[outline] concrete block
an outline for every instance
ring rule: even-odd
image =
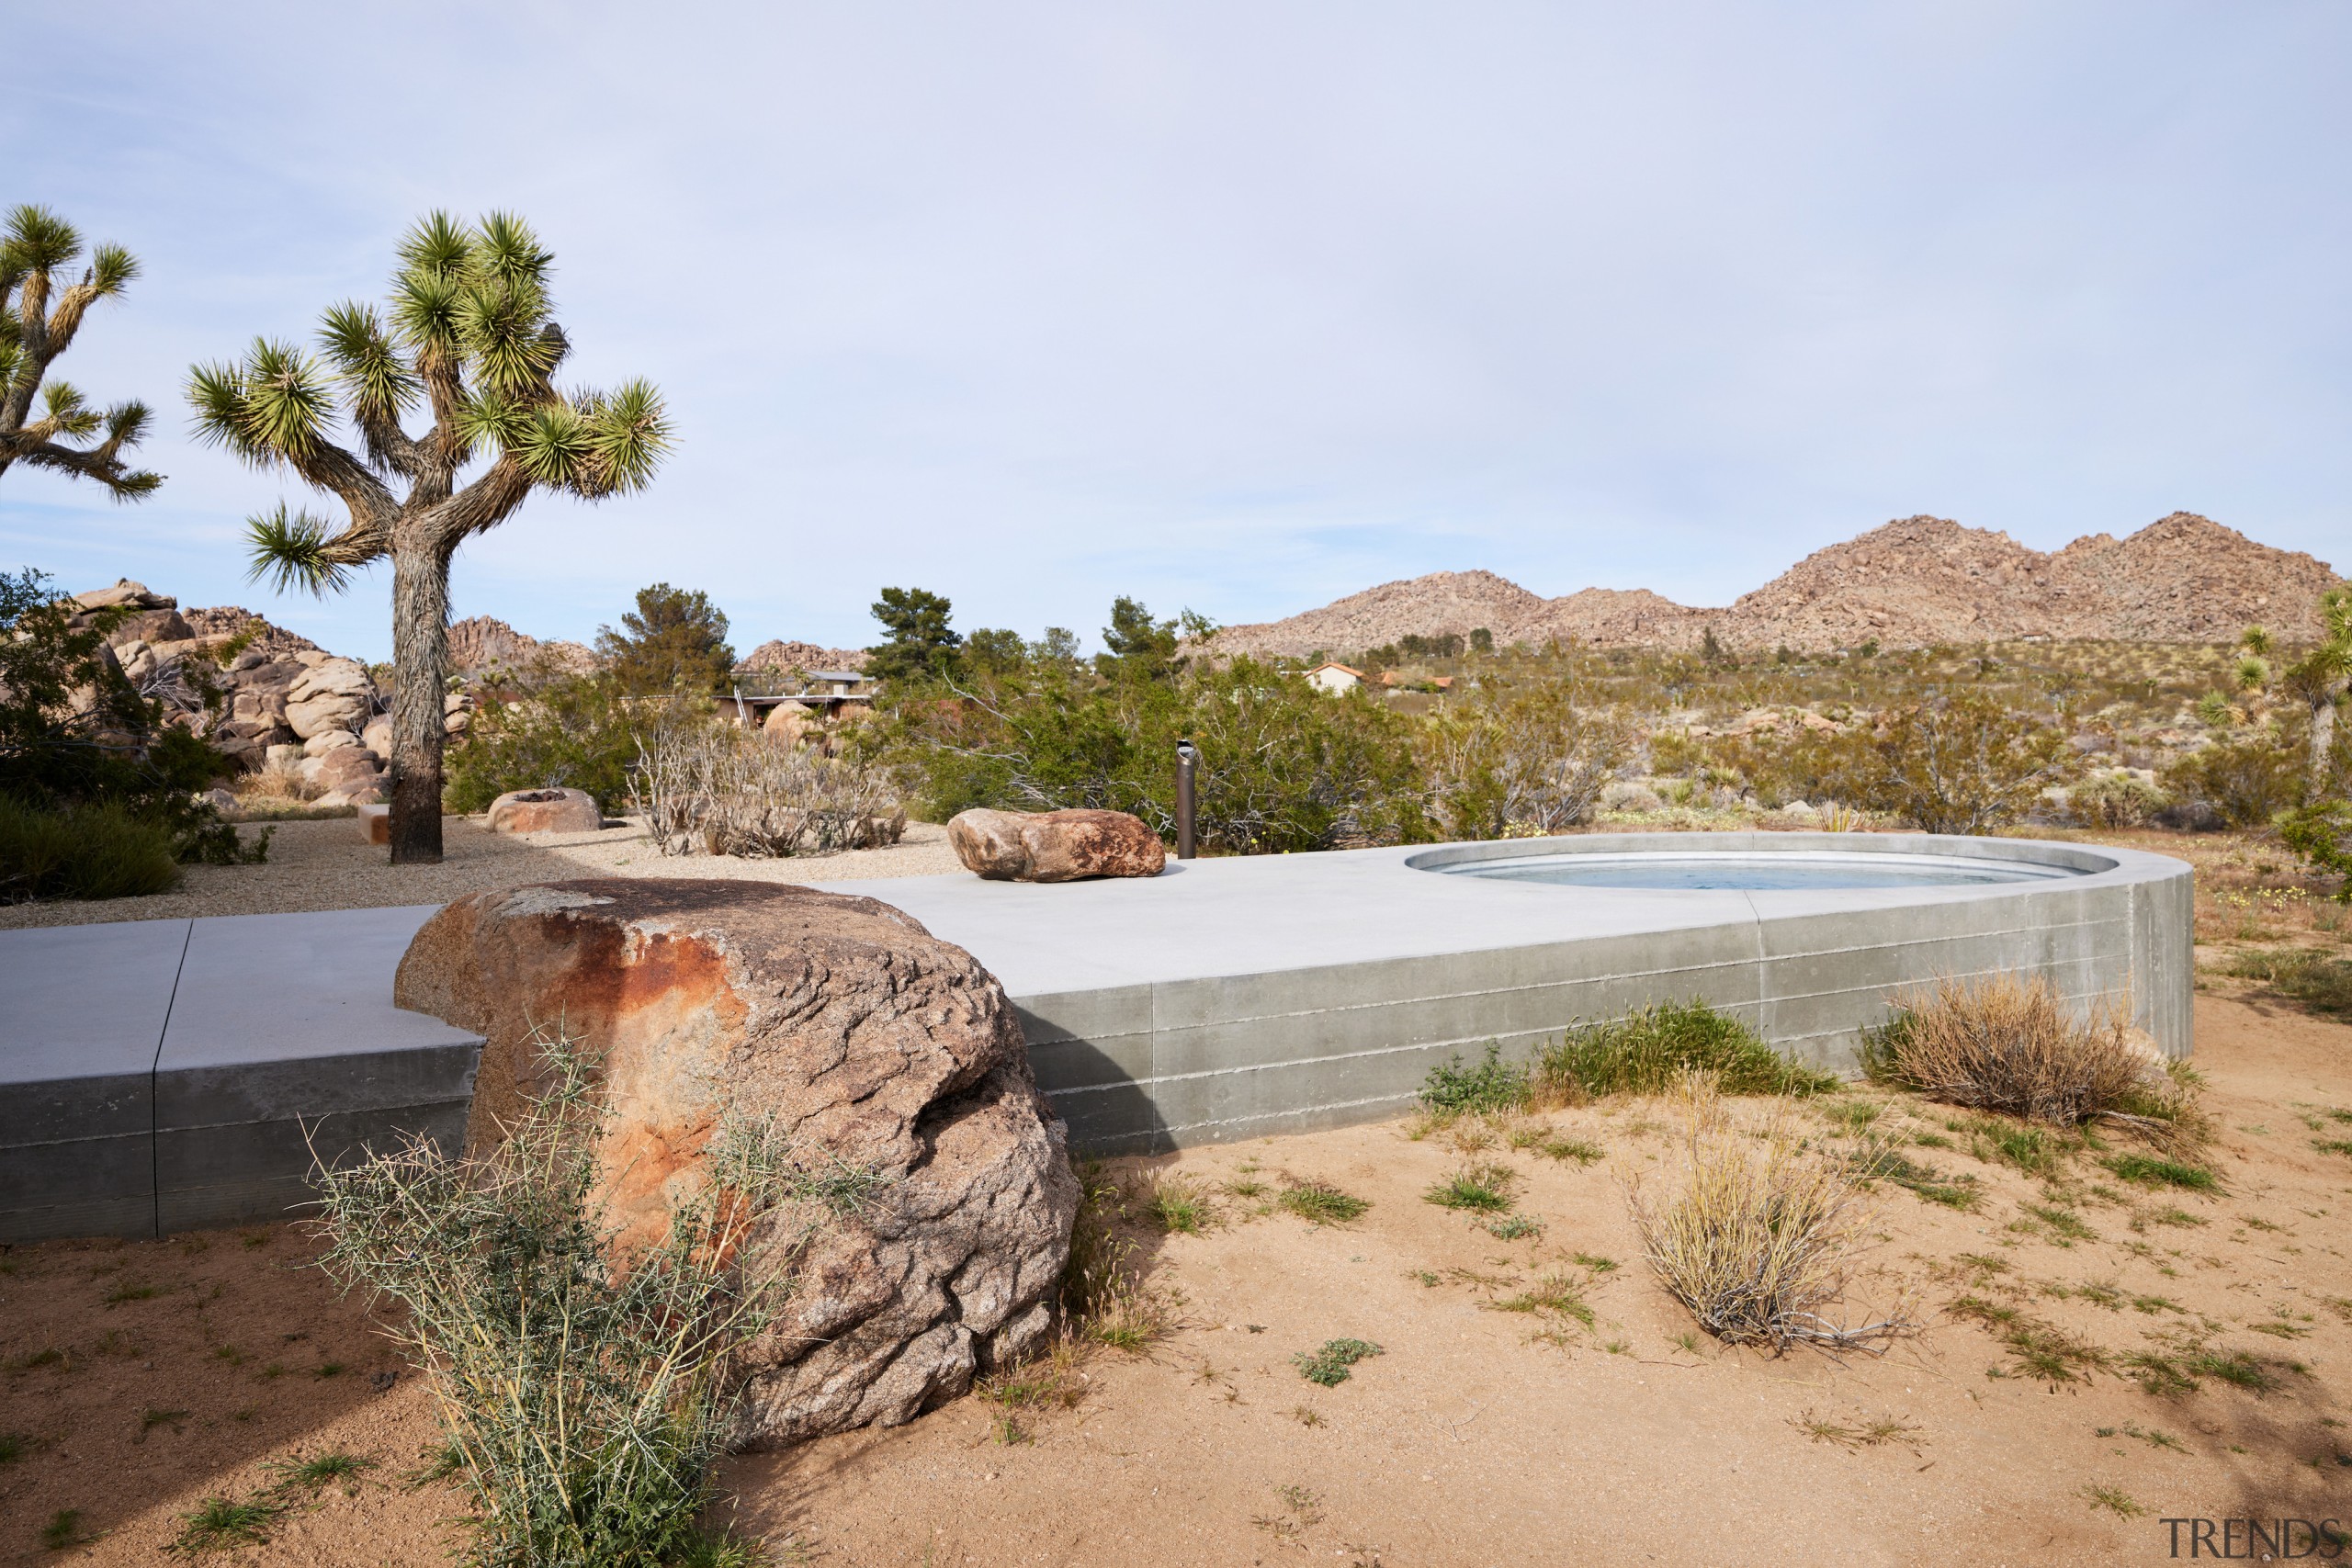
[[[153,1235],[155,1224],[152,1152],[153,1066],[171,1006],[191,922],[184,919],[96,924],[0,932],[0,1243],[82,1235]]]

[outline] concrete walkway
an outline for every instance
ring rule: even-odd
[[[0,1241],[80,1235],[150,1235],[281,1214],[306,1199],[311,1142],[333,1158],[366,1144],[387,1147],[406,1131],[452,1137],[462,1133],[481,1039],[390,1005],[392,972],[413,934],[438,905],[345,911],[129,922],[0,932]]]

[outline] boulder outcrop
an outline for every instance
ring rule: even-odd
[[[739,1257],[751,1278],[790,1280],[778,1317],[746,1351],[739,1445],[768,1448],[870,1424],[896,1425],[967,1389],[976,1374],[1029,1353],[1046,1339],[1079,1196],[1063,1134],[1035,1083],[1018,1020],[997,981],[973,958],[885,903],[790,886],[687,879],[596,879],[470,894],[422,928],[398,969],[394,1001],[486,1036],[468,1137],[476,1153],[489,1149],[542,1079],[534,1025],[557,1023],[600,1059],[601,1091],[612,1114],[602,1135],[606,1208],[624,1250],[659,1240],[676,1207],[708,1189],[712,1151],[734,1118],[786,1141],[793,1165],[814,1175],[854,1173],[865,1196],[831,1210],[797,1202],[762,1217]]]
[[[964,867],[989,879],[1054,882],[1108,876],[1137,877],[1158,875],[1165,866],[1165,850],[1157,835],[1138,818],[1126,813],[1095,809],[1074,809],[1040,813],[1022,813],[977,808],[958,813],[948,824],[950,841]]]

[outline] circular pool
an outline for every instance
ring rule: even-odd
[[[1686,850],[1667,852],[1560,852],[1460,861],[1424,867],[1448,874],[1515,882],[1621,889],[1780,891],[1993,886],[2064,880],[2086,873],[2069,865],[1952,854],[1815,851],[1775,852]]]

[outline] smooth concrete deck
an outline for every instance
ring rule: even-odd
[[[1540,852],[1547,840],[1182,863],[1156,879],[1043,886],[986,882],[965,875],[819,885],[900,907],[996,973],[1020,1011],[1039,1078],[1082,1149],[1136,1152],[1371,1119],[1408,1107],[1432,1066],[1493,1040],[1518,1055],[1568,1026],[1662,1000],[1702,999],[1743,1018],[1791,1055],[1841,1070],[1899,989],[1941,976],[2043,974],[2072,999],[2128,992],[2138,1021],[2170,1054],[2190,1050],[2191,868],[2164,856],[2021,840],[1778,834],[1585,835],[1548,842],[1563,850],[1950,852],[2071,865],[2084,874],[2015,885],[1812,892],[1662,892],[1556,886],[1441,874],[1419,864]],[[0,931],[0,1241],[87,1234],[148,1235],[282,1214],[306,1198],[311,1139],[330,1158],[412,1132],[461,1137],[481,1041],[390,1004],[393,971],[429,907]]]
[[[1792,1057],[1849,1072],[1863,1027],[1883,1020],[1895,991],[1937,976],[2040,973],[2076,1001],[2129,991],[2139,1023],[2171,1055],[2190,1050],[2191,868],[2166,856],[2024,840],[1936,839],[1924,834],[1598,834],[1443,847],[1173,863],[1159,879],[1052,885],[994,883],[962,875],[829,886],[888,901],[981,958],[1020,1006],[1038,1075],[1081,1148],[1132,1153],[1375,1118],[1407,1108],[1432,1066],[1492,1041],[1518,1055],[1577,1021],[1602,1020],[1658,1000],[1700,998],[1740,1017]],[[1788,892],[1651,891],[1557,886],[1443,874],[1416,866],[1565,850],[1955,852],[2071,865],[2083,875],[1988,886]]]
[[[334,1159],[365,1144],[386,1148],[409,1131],[443,1138],[461,1137],[481,1039],[390,1005],[391,976],[411,938],[438,905],[332,912],[131,922],[0,932],[0,1242],[79,1235],[147,1235],[281,1215],[306,1198],[312,1147]]]

